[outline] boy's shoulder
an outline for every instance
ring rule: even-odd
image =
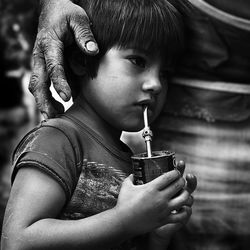
[[[77,130],[75,126],[71,121],[66,119],[62,117],[58,117],[50,119],[41,121],[39,124],[27,133],[25,134],[16,147],[13,153],[13,160],[15,163],[15,157],[21,153],[30,151],[37,152],[42,151],[46,152],[46,151],[50,152],[57,151],[62,148],[74,151],[74,154],[80,158],[81,151],[79,150],[80,146],[79,144]]]
[[[47,136],[47,140],[59,139],[57,138],[60,137],[65,137],[69,139],[70,141],[73,140],[76,135],[77,131],[77,130],[72,122],[62,117],[55,117],[57,118],[52,118],[45,120],[43,120],[32,129],[24,135],[22,140],[21,140],[19,144],[22,144],[23,139],[24,140],[32,140],[32,138],[36,137],[41,137],[46,138]]]
[[[13,171],[11,177],[12,184],[18,171],[18,170],[24,166],[31,166],[40,170],[48,174],[60,183],[64,189],[68,198],[70,199],[73,188],[76,183],[81,170],[82,162],[82,154],[76,130],[71,122],[63,118],[55,118],[43,121],[25,135],[24,136],[16,147],[13,153],[12,158]]]
[[[63,116],[58,117],[54,118],[53,118],[46,120],[41,121],[40,125],[37,128],[37,129],[47,127],[53,128],[60,131],[67,136],[67,137],[73,135],[71,136],[76,136],[77,132],[77,128],[74,123],[70,120]]]

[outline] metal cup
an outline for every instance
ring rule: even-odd
[[[176,161],[175,154],[174,152],[166,151],[153,151],[152,153],[152,157],[147,157],[147,153],[143,153],[134,155],[131,157],[132,161],[134,176],[134,184],[137,185],[145,184],[145,183],[149,182],[159,176],[165,172],[167,172],[176,168]]]

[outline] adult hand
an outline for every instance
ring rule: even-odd
[[[91,55],[98,53],[98,48],[90,28],[89,20],[84,10],[80,6],[76,5],[69,0],[40,0],[41,14],[40,12],[38,32],[33,51],[33,68],[29,85],[29,89],[34,96],[39,109],[45,117],[54,117],[57,113],[61,113],[64,111],[63,106],[53,98],[49,89],[52,82],[56,91],[64,101],[68,101],[71,96],[71,91],[65,75],[64,66],[64,49],[76,42],[82,52]]]

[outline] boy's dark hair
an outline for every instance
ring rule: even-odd
[[[98,55],[94,57],[90,56],[86,58],[86,65],[88,74],[92,77],[96,76],[97,71],[100,59],[111,47],[116,46],[123,48],[134,48],[143,49],[151,53],[157,52],[166,57],[170,66],[174,63],[180,52],[184,46],[184,19],[189,12],[190,8],[188,1],[184,0],[80,0],[78,4],[86,11],[91,23],[91,29],[98,44],[100,51]]]

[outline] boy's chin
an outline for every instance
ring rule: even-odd
[[[144,125],[142,124],[133,124],[132,126],[132,123],[129,127],[128,125],[124,127],[123,131],[130,132],[138,132],[144,128]]]

